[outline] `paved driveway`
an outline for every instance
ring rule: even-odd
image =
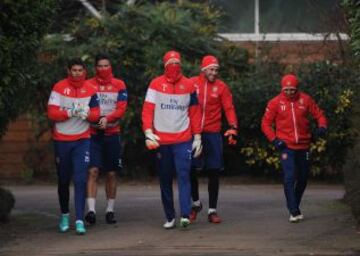
[[[208,223],[205,211],[201,212],[198,221],[185,230],[179,228],[172,230],[163,230],[162,225],[164,220],[157,182],[149,185],[120,185],[116,207],[118,223],[114,225],[104,224],[105,197],[101,186],[97,200],[98,222],[95,227],[89,227],[86,236],[76,236],[73,229],[64,235],[57,232],[58,206],[55,186],[15,186],[9,187],[16,196],[16,208],[10,223],[0,225],[0,255],[159,255],[360,255],[360,235],[356,231],[349,209],[340,202],[344,192],[341,186],[332,186],[310,185],[305,195],[302,209],[306,219],[302,223],[292,224],[288,222],[288,216],[285,209],[282,189],[281,185],[223,185],[220,192],[219,211],[224,222],[218,225]],[[201,184],[201,196],[207,203],[206,184]]]

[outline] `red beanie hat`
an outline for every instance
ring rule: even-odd
[[[181,62],[181,58],[180,53],[172,50],[173,51],[169,51],[164,55],[163,60],[164,66],[166,67],[169,62],[174,60],[180,62]]]
[[[219,63],[216,57],[211,55],[206,55],[208,56],[204,56],[202,60],[201,66],[201,70],[204,70],[210,67],[219,67]]]
[[[281,84],[282,90],[289,88],[292,88],[297,89],[298,85],[299,82],[297,77],[295,75],[291,74],[286,74],[288,75],[284,75],[281,80]]]

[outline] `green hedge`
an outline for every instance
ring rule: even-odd
[[[60,35],[47,38],[41,55],[44,62],[41,69],[43,75],[33,98],[36,106],[42,103],[35,113],[38,117],[39,110],[44,112],[50,90],[53,84],[64,76],[66,60],[74,56],[80,56],[88,63],[90,76],[93,74],[93,58],[98,51],[105,51],[112,57],[115,74],[124,79],[129,90],[129,107],[122,124],[123,130],[125,174],[132,177],[140,177],[152,175],[154,171],[151,154],[145,150],[140,115],[143,101],[147,86],[152,78],[162,73],[162,56],[168,49],[176,49],[182,53],[184,73],[189,76],[198,74],[200,58],[206,54],[214,54],[219,57],[221,64],[221,77],[232,89],[240,125],[239,144],[234,148],[225,147],[226,170],[228,174],[253,173],[279,173],[279,159],[273,148],[266,140],[260,129],[260,123],[267,101],[280,92],[279,82],[287,67],[276,63],[265,63],[248,64],[248,52],[233,43],[219,38],[217,32],[221,14],[205,5],[189,3],[184,0],[185,4],[178,5],[163,3],[154,5],[144,4],[133,6],[120,5],[119,11],[101,21],[89,17],[81,18],[70,27],[63,30],[70,35],[71,40],[66,40]],[[301,82],[301,89],[311,94],[324,110],[329,119],[329,135],[327,140],[314,141],[312,148],[313,156],[313,175],[339,175],[348,149],[352,147],[355,130],[351,122],[352,103],[357,95],[358,74],[351,65],[338,65],[328,62],[300,65],[298,72]],[[42,115],[39,119],[46,122],[46,116]]]
[[[21,113],[27,109],[31,96],[30,91],[36,87],[37,77],[37,51],[40,47],[41,42],[43,37],[48,31],[52,18],[56,11],[57,3],[53,0],[44,0],[40,1],[24,0],[13,1],[9,0],[4,0],[0,2],[0,61],[1,59],[0,71],[0,138],[4,133],[10,120],[14,120]]]
[[[314,139],[311,147],[312,155],[312,175],[340,175],[346,159],[347,150],[353,146],[357,131],[352,124],[351,117],[353,109],[353,102],[356,98],[359,82],[358,73],[354,72],[353,66],[339,65],[327,62],[312,64],[304,64],[299,67],[298,75],[300,79],[300,89],[312,96],[324,110],[329,122],[329,129],[326,141]],[[240,144],[235,151],[244,157],[239,159],[239,154],[235,154],[233,149],[227,149],[229,168],[232,173],[238,173],[242,171],[255,172],[253,173],[273,172],[280,169],[280,161],[277,153],[265,138],[260,129],[261,120],[267,101],[280,92],[280,79],[286,67],[273,63],[263,63],[256,66],[252,66],[251,70],[244,73],[235,80],[230,78],[228,83],[231,85],[240,122]]]
[[[348,158],[348,161],[344,170],[344,179],[346,192],[346,196],[345,196],[351,207],[355,217],[357,218],[360,227],[360,167],[358,157],[360,141],[357,141],[357,145],[355,149]],[[343,0],[342,4],[344,8],[349,26],[350,43],[354,57],[355,62],[359,65],[360,61],[360,2],[355,0]],[[360,124],[359,116],[360,106],[358,103],[356,107],[357,113],[355,121],[358,128]],[[356,69],[358,71],[358,65]]]

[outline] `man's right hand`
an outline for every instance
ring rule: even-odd
[[[279,139],[275,138],[272,143],[276,149],[280,151],[286,148],[287,146],[285,142]]]
[[[72,102],[71,108],[67,109],[67,113],[69,118],[73,117],[77,117],[78,110],[77,105],[76,105],[73,103]]]
[[[104,116],[102,116],[99,121],[98,124],[98,128],[102,130],[105,130],[107,126],[107,118]]]
[[[160,141],[160,138],[156,135],[153,133],[151,129],[148,129],[144,131],[145,137],[145,142],[146,146],[149,150],[153,150],[158,148],[160,145],[158,141]]]
[[[202,153],[202,149],[201,134],[195,134],[193,139],[192,148],[194,158],[198,158],[201,154]]]

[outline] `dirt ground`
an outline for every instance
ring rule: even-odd
[[[206,212],[207,199],[206,184],[201,184],[201,195],[205,208],[200,214],[198,220],[187,229],[163,230],[162,225],[164,220],[158,184],[154,182],[150,184],[132,185],[119,185],[116,209],[118,223],[110,226],[104,222],[105,198],[103,186],[100,187],[97,204],[98,223],[94,227],[89,227],[86,236],[76,236],[73,228],[66,234],[57,233],[58,207],[56,186],[50,185],[12,186],[8,187],[16,196],[16,205],[9,223],[0,225],[0,255],[131,255],[262,255],[360,255],[360,234],[356,231],[350,211],[341,201],[344,192],[342,187],[337,185],[310,185],[305,193],[302,210],[306,220],[297,224],[289,223],[281,185],[240,185],[228,184],[221,187],[218,211],[224,222],[218,225],[208,223]]]

